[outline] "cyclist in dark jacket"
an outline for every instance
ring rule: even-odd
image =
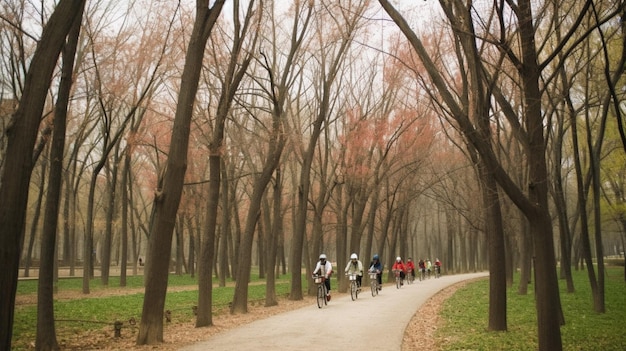
[[[377,281],[379,286],[378,289],[382,291],[382,274],[383,266],[381,262],[378,254],[375,254],[370,264],[370,268],[367,270],[370,272],[376,272],[377,274]]]

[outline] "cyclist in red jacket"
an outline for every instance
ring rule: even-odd
[[[415,265],[411,258],[409,257],[406,264],[407,273],[411,274],[412,277],[415,278]]]
[[[400,256],[399,256],[395,258],[397,259],[396,260],[392,267],[393,272],[394,271],[398,270],[400,274],[401,281],[401,285],[403,285],[403,281],[405,277],[406,268]]]

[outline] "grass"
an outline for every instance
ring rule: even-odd
[[[488,280],[482,280],[468,285],[460,289],[444,304],[442,314],[446,324],[435,335],[442,350],[537,350],[537,338],[534,295],[518,295],[515,286],[507,292],[507,312],[508,332],[488,332]],[[606,314],[598,314],[593,311],[591,293],[585,271],[574,271],[575,293],[569,294],[565,292],[565,282],[560,280],[561,298],[566,324],[561,329],[564,350],[570,351],[597,350],[609,351],[626,350],[626,335],[623,331],[623,326],[626,321],[626,297],[623,268],[608,268],[605,283]],[[143,302],[143,293],[135,293],[133,289],[143,287],[143,279],[139,276],[127,277],[128,288],[119,288],[118,278],[111,277],[108,288],[101,286],[98,279],[92,282],[90,288],[92,292],[109,289],[130,289],[127,295],[96,298],[79,298],[68,301],[55,301],[56,328],[59,336],[102,328],[104,323],[112,326],[115,321],[127,322],[132,319],[139,321]],[[36,306],[16,306],[13,336],[13,350],[27,350],[35,338],[36,322]],[[172,322],[194,319],[192,307],[197,304],[198,294],[197,290],[168,292],[164,309],[172,311]],[[213,288],[214,314],[224,313],[234,293],[234,286]],[[265,298],[265,287],[255,273],[249,287],[249,301],[259,301]],[[58,286],[59,290],[73,290],[78,292],[82,291],[82,279],[78,278],[60,279]],[[171,275],[169,279],[169,286],[194,286],[198,283],[194,277]],[[37,281],[19,281],[18,294],[36,294]],[[276,281],[277,295],[286,295],[289,290],[289,276],[283,276]]]
[[[109,325],[112,331],[115,321],[121,321],[128,327],[133,319],[137,324],[141,318],[144,296],[143,291],[137,294],[135,288],[143,288],[143,277],[139,276],[127,277],[127,287],[119,288],[119,278],[113,276],[109,281],[109,287],[102,286],[99,279],[94,279],[90,285],[90,292],[111,289],[128,289],[128,294],[116,296],[98,297],[89,297],[55,301],[55,325],[59,338],[66,335],[92,330],[102,329],[104,325]],[[37,313],[35,305],[22,305],[15,308],[12,344],[14,350],[28,350],[33,348],[29,344],[34,343],[36,335],[36,323]],[[187,321],[194,318],[193,306],[197,305],[198,297],[198,291],[194,289],[185,291],[173,292],[168,292],[165,303],[165,310],[171,311],[172,322]],[[234,286],[231,281],[224,287],[213,287],[213,313],[217,314],[225,312],[234,295]],[[259,279],[257,274],[253,274],[248,291],[248,299],[252,302],[265,300],[265,284],[255,284],[264,281]],[[66,278],[58,280],[58,291],[75,291],[79,294],[82,290],[82,278]],[[168,286],[197,286],[197,279],[187,275],[179,276],[170,274]],[[22,295],[37,295],[37,280],[25,280],[18,283],[17,294]],[[290,287],[288,276],[282,276],[276,280],[276,295],[283,296],[288,294]]]
[[[82,291],[82,277],[71,277],[69,278],[61,278],[58,280],[57,287],[59,291]],[[168,277],[168,286],[194,286],[198,284],[197,279],[188,275],[177,275],[173,274]],[[119,276],[110,276],[108,286],[103,286],[99,278],[93,279],[90,282],[90,292],[95,292],[108,289],[114,287],[116,288],[120,286],[120,280]],[[28,280],[20,280],[17,289],[17,295],[24,294],[37,294],[37,285],[38,283],[36,279],[30,279]],[[143,275],[138,275],[136,276],[127,276],[126,281],[126,288],[143,288]],[[262,281],[258,278],[253,278],[252,282]]]
[[[490,332],[486,330],[488,323],[488,279],[470,284],[459,290],[443,305],[442,315],[445,321],[445,326],[438,329],[435,336],[442,350],[536,350],[538,345],[534,294],[518,295],[516,285],[507,292],[507,318],[508,330],[504,332]],[[597,313],[593,311],[591,291],[585,270],[573,272],[576,293],[566,293],[565,281],[559,281],[561,302],[566,324],[561,327],[561,336],[564,350],[571,351],[596,350],[611,351],[626,350],[626,335],[622,329],[626,320],[626,304],[623,268],[610,267],[607,271],[605,282],[605,299],[606,313]],[[532,292],[532,285],[528,290]]]

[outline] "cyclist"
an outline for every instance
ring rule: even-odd
[[[425,277],[425,273],[426,269],[425,263],[423,259],[420,259],[419,263],[418,261],[418,265],[421,275],[421,276],[420,280],[424,278]]]
[[[415,265],[411,257],[408,257],[406,265],[407,273],[410,273],[413,279],[415,278]]]
[[[432,263],[429,258],[428,260],[427,258],[426,265],[427,273],[429,277],[430,277],[432,269]]]
[[[347,264],[345,269],[345,273],[348,274],[352,274],[356,273],[357,285],[359,289],[361,288],[361,284],[363,273],[363,266],[362,262],[358,259],[358,254],[354,253],[350,255],[350,260]]]
[[[375,254],[373,257],[368,270],[370,272],[376,272],[377,274],[378,290],[382,290],[382,274],[383,266],[381,262],[378,254]]]
[[[440,260],[437,257],[434,264],[435,266],[436,272],[437,274],[441,274],[441,268],[442,264]]]
[[[327,260],[327,256],[322,253],[319,257],[319,259],[313,272],[313,275],[318,274],[325,276],[325,284],[327,292],[326,298],[329,302],[331,298],[330,293],[331,288],[330,279],[332,272],[332,267],[331,263]]]
[[[405,277],[406,268],[400,256],[396,257],[396,260],[392,267],[393,272],[394,271],[398,270],[400,274],[400,285],[403,285],[403,281]]]

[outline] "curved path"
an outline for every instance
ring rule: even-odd
[[[352,301],[349,294],[344,294],[331,300],[328,305],[320,309],[315,305],[273,316],[218,334],[206,340],[181,349],[188,351],[213,350],[299,350],[306,349],[335,350],[360,349],[400,350],[405,329],[419,307],[439,291],[460,281],[488,276],[487,272],[445,276],[438,279],[431,279],[404,286],[399,289],[387,284],[377,297],[372,297],[368,285],[356,301]],[[333,289],[337,286],[334,280]]]

